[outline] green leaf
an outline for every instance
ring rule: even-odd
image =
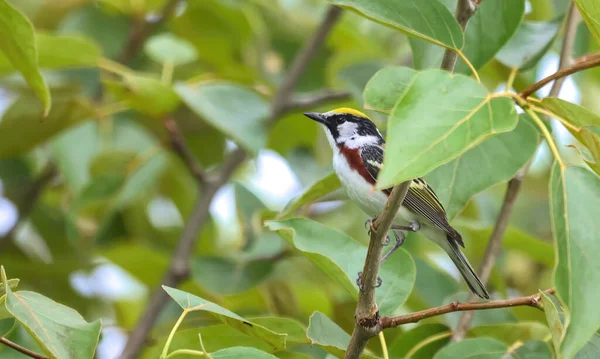
[[[134,243],[124,243],[109,248],[101,252],[102,256],[106,258],[129,273],[141,282],[150,287],[158,285],[169,265],[169,257],[167,253],[162,253],[157,250],[153,250],[147,246],[141,245]]]
[[[350,341],[351,336],[329,318],[320,312],[314,312],[309,319],[309,325],[307,331],[307,336],[313,345],[315,344],[321,347],[328,352],[338,357],[343,357]],[[375,357],[363,353],[360,357],[370,359]]]
[[[285,348],[286,334],[277,333],[257,324],[248,321],[234,313],[216,304],[186,292],[173,288],[162,286],[163,288],[183,309],[191,312],[196,311],[205,311],[210,313],[222,322],[244,333],[258,338],[268,343],[278,350]]]
[[[600,312],[596,310],[597,302],[596,298],[600,293],[600,288],[588,284],[600,282],[600,264],[589,255],[600,252],[600,224],[598,220],[600,213],[597,205],[600,201],[600,179],[591,172],[583,168],[554,166],[550,183],[550,196],[552,227],[557,246],[557,261],[554,276],[557,295],[566,308],[566,322],[565,333],[562,339],[560,354],[567,359],[571,359],[600,328]]]
[[[195,61],[198,57],[198,53],[192,44],[170,33],[164,33],[152,37],[145,43],[144,48],[145,53],[154,61],[164,64],[170,64],[175,66],[182,65]]]
[[[398,101],[389,119],[384,165],[378,179],[378,188],[386,188],[412,178],[420,177],[437,167],[452,160],[480,143],[493,134],[510,131],[516,127],[518,118],[512,101],[507,98],[496,98],[491,96],[483,86],[472,79],[462,75],[454,75],[442,70],[427,70],[417,74],[410,86]]]
[[[243,292],[258,285],[266,279],[272,272],[275,263],[270,259],[262,260],[238,261],[223,258],[213,257],[196,257],[191,264],[192,278],[196,283],[202,287],[220,294],[233,294]]]
[[[424,177],[435,191],[446,210],[448,218],[451,220],[455,217],[464,209],[471,198],[476,194],[494,185],[511,179],[535,153],[538,143],[538,132],[536,127],[524,119],[525,115],[521,115],[521,119],[516,128],[512,131],[500,134],[492,137],[453,160],[437,168]]]
[[[520,322],[518,323],[507,323],[491,325],[486,325],[474,327],[469,330],[468,335],[470,337],[488,337],[496,339],[510,346],[519,341],[544,340],[550,336],[550,332],[544,324],[537,322]]]
[[[6,294],[5,307],[13,315],[16,320],[26,328],[29,333],[43,349],[45,353],[54,358],[72,358],[77,359],[94,357],[96,347],[98,343],[101,329],[101,320],[90,323],[86,322],[82,316],[74,310],[37,293],[28,291],[13,292],[9,287]],[[2,266],[2,278],[6,289],[7,284],[6,275]]]
[[[38,59],[37,50],[34,37],[34,30],[32,25],[26,17],[12,6],[7,0],[0,0],[0,36],[3,40],[0,43],[0,50],[4,55],[21,74],[43,104],[43,112],[44,116],[49,113],[51,106],[51,99],[50,92],[42,76],[38,67]]]
[[[511,38],[520,24],[524,14],[525,0],[486,0],[485,2],[481,2],[475,14],[469,21],[465,33],[464,47],[462,51],[477,70],[490,61]],[[414,67],[419,70],[431,68],[439,68],[444,54],[444,49],[424,42],[415,38],[410,38],[409,40],[413,55]],[[470,73],[470,69],[463,60],[458,59],[454,73]],[[456,0],[442,1],[452,13],[456,8]]]
[[[457,291],[459,287],[457,281],[449,275],[446,271],[442,270],[433,264],[421,258],[415,257],[416,271],[416,281],[412,294],[417,296],[425,306],[430,307],[439,306],[445,304],[444,299]]]
[[[391,66],[393,67],[386,67],[380,70],[370,79],[366,85],[363,93],[364,107],[376,111],[387,113],[391,113],[394,107],[398,101],[411,85],[414,78],[417,73],[415,70],[405,67]]]
[[[550,295],[542,291],[540,291],[543,306],[548,326],[551,333],[552,341],[556,352],[559,352],[560,348],[561,337],[562,337],[564,330],[558,308],[559,308]]]
[[[447,8],[438,1],[407,0],[400,2],[381,0],[330,0],[333,4],[353,9],[373,20],[397,29],[407,34],[447,48],[456,49],[462,49],[464,40],[461,28],[454,16]]]
[[[24,95],[18,98],[4,113],[0,122],[0,157],[10,157],[26,152],[43,143],[47,140],[63,130],[79,123],[93,116],[93,107],[89,101],[70,90],[54,93],[54,105],[46,118],[42,121],[44,110],[31,96]]]
[[[549,346],[545,341],[536,340],[528,342],[521,346],[517,347],[512,356],[516,359],[545,359],[552,358],[553,356],[552,350]]]
[[[61,36],[49,34],[37,33],[36,40],[38,56],[38,65],[40,68],[53,69],[69,69],[96,66],[97,61],[102,55],[102,51],[99,46],[85,37],[77,36]],[[0,73],[9,72],[15,69],[9,60],[0,54]]]
[[[157,78],[145,75],[140,75],[131,73],[127,73],[123,75],[122,81],[104,81],[107,87],[117,99],[125,102],[126,106],[133,108],[140,112],[148,115],[157,117],[174,111],[179,105],[181,101],[171,86],[162,82]]]
[[[553,97],[547,97],[542,100],[542,105],[551,111],[559,117],[561,121],[569,123],[571,126],[567,127],[571,134],[589,150],[592,158],[584,159],[589,166],[597,173],[600,173],[600,117],[591,111],[581,106]]]
[[[11,279],[8,279],[7,281],[8,285],[11,290],[15,289],[18,285],[20,280],[15,278]],[[0,297],[2,297],[6,292],[4,288],[4,282],[3,282],[1,283],[0,284]]]
[[[236,359],[278,359],[271,354],[258,350],[254,348],[244,347],[232,347],[230,348],[226,348],[210,354],[211,357],[215,359],[219,358]]]
[[[597,1],[593,0],[574,0],[581,15],[588,28],[599,44],[600,44],[600,7]]]
[[[0,337],[4,337],[8,336],[8,334],[12,332],[13,328],[15,327],[16,321],[14,318],[6,318],[4,319],[0,319]]]
[[[346,235],[323,225],[317,222],[301,218],[294,218],[280,221],[270,221],[265,224],[269,229],[276,232],[284,239],[300,251],[310,260],[334,280],[344,287],[354,298],[358,298],[358,289],[356,283],[358,272],[362,271],[367,251],[367,248]],[[383,284],[375,294],[381,314],[391,314],[404,303],[411,291],[415,280],[415,266],[411,256],[401,248],[380,267],[380,275],[383,280]]]
[[[435,355],[433,359],[455,359],[459,358],[480,359],[508,359],[513,357],[511,356],[506,356],[509,349],[507,345],[497,340],[489,338],[476,338],[474,339],[467,339],[453,343],[443,348]]]
[[[389,353],[391,357],[419,359],[429,359],[433,357],[437,351],[448,343],[452,335],[452,331],[446,325],[434,323],[422,324],[399,335],[391,345],[389,349]]]
[[[331,173],[312,184],[300,194],[290,200],[286,205],[283,211],[278,216],[278,218],[283,218],[291,215],[304,205],[310,204],[324,196],[340,188],[341,186],[339,179],[335,173]]]
[[[266,146],[267,139],[265,124],[270,112],[268,103],[257,94],[247,89],[232,84],[222,83],[214,83],[206,85],[194,85],[178,84],[175,89],[184,102],[196,113],[225,134],[231,137],[243,147],[254,153]]]
[[[527,70],[533,68],[549,49],[556,38],[560,29],[562,22],[562,18],[558,18],[547,22],[540,22],[526,21],[522,22],[517,31],[511,39],[501,50],[495,57],[505,65],[512,68],[518,67],[521,70]]]

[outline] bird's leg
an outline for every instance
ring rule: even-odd
[[[396,250],[403,244],[406,237],[406,235],[402,232],[398,233],[394,232],[394,233],[396,240],[393,246],[382,258],[380,262],[380,265]]]
[[[372,232],[374,229],[374,223],[377,219],[377,217],[374,217],[374,218],[366,220],[364,224],[368,234],[370,236]],[[386,235],[383,244],[385,246],[389,245],[390,241],[390,239],[389,235]]]
[[[400,230],[405,231],[416,232],[420,230],[420,226],[419,222],[415,221],[412,221],[409,226],[400,226],[392,225],[390,228],[394,230]]]
[[[362,276],[363,272],[359,272],[358,275],[358,279],[357,277],[356,283],[358,287],[361,292],[365,292],[364,291],[362,283]],[[377,283],[375,287],[376,288],[380,287],[382,283],[382,280],[378,275],[377,279]]]

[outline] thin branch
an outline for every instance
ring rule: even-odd
[[[330,102],[347,100],[351,98],[351,93],[348,91],[335,92],[328,90],[323,91],[319,91],[315,93],[306,95],[301,97],[294,98],[288,102],[282,112],[289,112],[294,111],[300,109],[308,108],[320,106],[326,104]]]
[[[470,18],[474,15],[477,10],[480,1],[474,0],[458,0],[457,7],[455,15],[458,22],[464,31]],[[454,69],[458,56],[456,52],[446,48],[442,62],[441,68],[450,71]]]
[[[342,9],[338,7],[331,5],[328,9],[325,17],[317,29],[313,37],[308,41],[304,45],[294,60],[288,72],[286,77],[274,98],[272,104],[272,120],[278,117],[282,114],[286,104],[291,96],[300,77],[322,44],[341,15]]]
[[[244,148],[238,147],[228,157],[224,162],[217,176],[213,179],[205,177],[205,184],[201,189],[201,193],[192,213],[185,225],[176,249],[172,257],[170,266],[161,283],[176,288],[180,283],[189,277],[189,258],[197,241],[198,233],[208,218],[210,205],[217,191],[228,182],[235,171],[244,161],[248,155]],[[331,7],[326,16],[314,35],[298,53],[286,80],[272,100],[269,124],[273,123],[283,112],[300,76],[305,70],[310,60],[323,43],[339,16],[340,9],[333,11]],[[120,359],[130,359],[135,358],[143,346],[150,331],[169,299],[165,291],[159,287],[154,292],[142,317],[129,337]]]
[[[127,64],[135,58],[141,49],[146,39],[164,23],[167,19],[173,15],[180,0],[169,0],[158,13],[160,17],[148,23],[145,18],[141,18],[137,21],[134,22],[128,36],[126,43],[117,59],[122,64]]]
[[[32,351],[13,342],[3,337],[0,337],[0,343],[1,343],[23,354],[35,359],[50,359],[47,357]]]
[[[509,181],[502,206],[486,248],[479,270],[479,276],[484,286],[488,281],[493,267],[502,248],[502,243],[506,230],[508,226],[509,218],[519,193],[523,180],[531,165],[531,160]],[[580,20],[578,11],[574,3],[572,2],[569,9],[569,13],[565,25],[565,29],[559,63],[558,69],[560,70],[570,65],[575,41],[577,26]],[[474,312],[465,312],[461,316],[452,337],[452,341],[457,341],[462,340],[468,331],[474,316]],[[564,78],[559,78],[554,82],[549,96],[558,96],[563,82]],[[477,298],[472,293],[467,300],[472,301]]]
[[[424,319],[441,315],[453,312],[483,310],[521,306],[527,306],[540,308],[540,293],[528,296],[505,300],[500,300],[484,302],[454,302],[446,305],[404,315],[393,317],[384,317],[380,319],[380,326],[384,329],[394,328],[401,325],[409,323],[416,323]],[[553,294],[555,289],[549,289],[544,292],[549,294]]]
[[[362,283],[363,289],[359,293],[357,308],[355,314],[355,326],[345,354],[345,359],[358,359],[364,350],[370,338],[377,335],[382,329],[380,321],[378,308],[375,299],[375,292],[378,274],[383,248],[383,239],[387,233],[394,218],[404,200],[410,185],[410,180],[394,186],[382,213],[374,223],[362,276]],[[469,19],[476,11],[478,2],[471,0],[459,0],[457,7],[456,17],[464,30]],[[441,68],[448,71],[452,72],[456,61],[456,54],[452,52],[454,59],[446,57],[451,55],[446,51]]]
[[[165,128],[169,136],[169,143],[172,150],[181,158],[200,185],[206,184],[206,175],[193,154],[187,145],[174,118],[169,115],[164,117],[163,122]]]
[[[600,66],[600,54],[591,54],[593,55],[588,55],[574,61],[573,65],[572,65],[560,70],[553,74],[537,82],[525,90],[519,93],[519,96],[525,99],[532,94],[549,83],[553,81],[570,75],[578,72],[584,70],[595,67]]]

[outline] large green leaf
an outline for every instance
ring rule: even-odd
[[[126,106],[133,108],[142,113],[152,116],[160,116],[171,112],[175,110],[181,101],[170,85],[167,85],[157,78],[151,76],[129,73],[125,73],[121,81],[105,81],[105,85],[113,94],[118,99],[125,102]]]
[[[283,238],[299,250],[309,259],[356,298],[358,297],[358,289],[356,285],[356,279],[363,266],[367,251],[367,248],[346,235],[317,222],[301,218],[293,218],[280,221],[270,221],[266,223],[270,230],[275,231]],[[380,275],[383,280],[383,285],[376,292],[377,302],[382,314],[391,314],[402,305],[412,290],[415,279],[415,266],[413,260],[404,250],[400,249],[383,264],[380,269]]]
[[[509,131],[515,128],[518,117],[512,101],[507,98],[497,98],[490,95],[484,86],[472,79],[462,75],[453,75],[445,71],[437,70],[427,70],[417,74],[411,84],[398,101],[389,119],[384,165],[378,179],[378,188],[386,188],[406,180],[424,175],[438,166],[448,162],[477,145],[493,134]]]
[[[417,71],[407,67],[392,66],[386,67],[380,70],[367,82],[363,94],[364,104],[365,108],[386,113],[391,113],[395,105],[405,92],[411,85]]]
[[[437,168],[424,177],[435,191],[446,210],[448,218],[452,219],[464,209],[472,196],[494,185],[508,180],[514,176],[519,170],[535,153],[538,143],[538,132],[535,126],[524,119],[522,115],[518,125],[513,131],[500,134],[492,137],[453,160]]]
[[[14,292],[9,288],[6,292],[5,306],[18,322],[22,324],[43,349],[45,353],[54,358],[78,358],[93,358],[99,339],[101,328],[100,320],[90,323],[86,322],[82,316],[74,310],[58,303],[38,293],[27,291]],[[2,267],[2,280],[7,288],[6,275]]]
[[[289,201],[282,212],[277,216],[280,218],[286,217],[293,214],[297,210],[303,206],[309,204],[322,197],[340,188],[341,186],[339,179],[335,173],[330,173],[330,174],[319,180],[311,185],[300,194]]]
[[[588,149],[591,155],[591,159],[583,157],[586,162],[596,173],[600,173],[600,116],[585,108],[564,100],[553,97],[547,97],[542,100],[542,105],[558,116],[560,120],[568,123],[573,126],[566,127],[572,135]]]
[[[518,67],[522,70],[526,70],[535,66],[545,53],[549,50],[557,35],[561,27],[562,19],[558,18],[552,21],[544,22],[523,21],[512,38],[501,50],[496,56],[499,61],[512,68]]]
[[[55,69],[69,69],[85,67],[92,67],[96,65],[98,59],[102,56],[102,52],[98,45],[86,38],[79,36],[62,36],[40,33],[36,35],[36,39],[38,58],[38,64],[40,68]],[[12,71],[16,69],[6,57],[0,56],[0,73]]]
[[[51,106],[51,99],[50,92],[42,76],[38,67],[38,58],[36,45],[34,37],[34,30],[32,25],[26,17],[12,6],[7,0],[0,0],[0,37],[3,39],[0,42],[0,50],[4,55],[21,74],[43,104],[43,112],[45,116],[49,113]]]
[[[256,152],[266,145],[267,138],[265,128],[265,121],[269,115],[269,104],[257,94],[247,89],[232,84],[222,83],[215,83],[204,85],[193,85],[180,84],[175,87],[182,100],[195,112],[216,128],[232,138],[249,151]]]
[[[489,338],[476,338],[472,339],[467,339],[453,343],[443,348],[435,355],[433,359],[455,359],[459,358],[480,359],[514,359],[512,355],[509,354],[509,347],[505,344],[497,340]]]
[[[600,43],[600,4],[595,0],[573,0],[577,6],[582,17],[586,24],[598,43]]]
[[[462,51],[477,70],[490,61],[499,50],[506,44],[516,31],[523,17],[525,6],[525,0],[487,0],[480,3],[476,13],[469,21],[465,33],[464,47]],[[444,54],[444,49],[424,42],[415,38],[409,38],[412,50],[415,69],[439,68]],[[465,62],[459,59],[454,70],[457,73],[471,73]],[[442,1],[452,12],[456,7],[457,0]]]
[[[563,334],[564,330],[562,323],[561,318],[559,311],[559,306],[555,303],[550,295],[542,291],[540,293],[548,326],[551,333],[552,338],[552,342],[557,353],[560,351],[560,346],[561,338]]]
[[[220,358],[233,359],[278,359],[274,355],[264,352],[254,348],[244,347],[233,347],[229,348],[226,348],[210,354],[210,357],[216,359]]]
[[[566,318],[565,332],[561,343],[560,354],[567,359],[571,359],[600,328],[600,312],[596,310],[597,302],[596,298],[600,295],[600,288],[589,283],[600,283],[600,263],[593,258],[593,254],[600,253],[600,223],[598,219],[600,215],[598,204],[600,200],[600,180],[594,173],[579,167],[561,167],[557,165],[553,167],[550,185],[550,198],[553,233],[557,244],[557,263],[555,268],[554,279],[558,296],[566,307]]]
[[[458,282],[445,271],[428,261],[415,256],[415,261],[417,272],[414,289],[412,295],[417,297],[427,307],[439,306],[445,304],[444,299],[456,292],[459,288]]]
[[[184,310],[192,312],[195,311],[205,311],[210,313],[224,323],[244,333],[258,338],[268,343],[278,350],[285,349],[286,335],[274,332],[260,325],[251,322],[228,310],[214,303],[186,292],[173,288],[163,286],[163,288]]]
[[[14,156],[30,150],[67,128],[83,121],[93,116],[93,107],[86,99],[70,90],[54,93],[54,105],[46,119],[42,120],[44,110],[40,104],[33,100],[32,96],[22,95],[4,113],[0,122],[0,157]]]
[[[336,5],[353,9],[361,13],[365,16],[376,21],[395,28],[411,36],[420,38],[441,46],[454,49],[462,49],[464,40],[462,31],[453,14],[443,5],[437,1],[431,1],[409,0],[398,2],[383,0],[330,0]]]
[[[343,357],[350,340],[351,336],[329,318],[320,312],[314,312],[309,319],[309,325],[307,331],[307,336],[311,343],[320,346],[328,352],[338,357]],[[376,357],[366,354],[362,354],[360,358],[371,359]]]
[[[486,325],[474,327],[469,330],[468,336],[473,337],[489,337],[501,341],[510,346],[519,341],[544,340],[550,336],[550,332],[544,324],[537,322],[520,322],[518,323],[507,323],[491,325]]]
[[[435,323],[427,323],[418,326],[399,335],[390,346],[389,352],[392,357],[419,359],[429,359],[433,357],[437,351],[448,343],[453,332],[446,325]]]

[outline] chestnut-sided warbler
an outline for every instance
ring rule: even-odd
[[[391,189],[375,190],[374,186],[383,164],[385,141],[374,123],[362,112],[348,108],[342,108],[324,113],[305,113],[306,116],[323,125],[327,137],[333,151],[333,167],[348,195],[366,214],[372,217],[378,216],[383,210]],[[465,246],[461,236],[448,222],[445,210],[434,192],[424,179],[418,178],[412,180],[407,194],[394,220],[391,228],[396,235],[396,243],[383,258],[382,262],[403,243],[405,236],[404,231],[418,231],[441,247],[449,256],[465,280],[472,292],[482,298],[489,299],[489,293],[458,246]]]

